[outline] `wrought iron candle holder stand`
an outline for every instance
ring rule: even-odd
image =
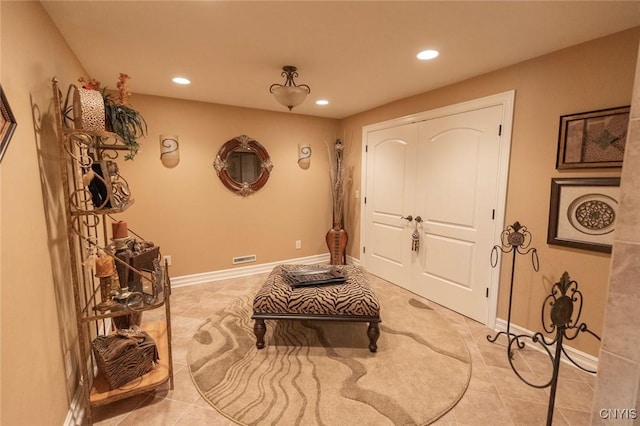
[[[515,339],[520,349],[524,348],[524,343],[518,341],[517,337],[510,329],[513,294],[513,288],[515,272],[516,254],[525,255],[531,253],[533,269],[539,272],[539,261],[536,248],[529,248],[532,238],[532,236],[525,226],[516,221],[513,225],[508,225],[501,235],[501,245],[495,245],[492,250],[491,255],[491,265],[495,268],[498,262],[500,252],[505,253],[513,252],[511,270],[508,312],[506,332],[500,331],[494,336],[487,335],[487,340],[492,343],[496,341],[500,335],[506,335],[509,343],[508,348],[509,359],[513,357],[510,349],[512,340]]]
[[[539,332],[531,336],[522,334],[517,336],[509,342],[508,350],[511,351],[511,345],[517,340],[519,347],[521,343],[520,339],[530,339],[533,344],[538,344],[547,353],[553,366],[551,379],[545,384],[538,385],[530,383],[518,372],[514,365],[511,357],[509,357],[510,366],[520,380],[532,387],[540,389],[550,387],[550,392],[546,426],[552,426],[553,414],[560,362],[562,354],[574,365],[584,371],[591,373],[596,373],[581,366],[569,356],[563,347],[563,340],[574,340],[582,332],[588,333],[600,341],[600,337],[588,329],[587,325],[580,322],[583,300],[582,294],[578,289],[578,283],[570,278],[568,273],[564,272],[559,282],[555,283],[549,295],[545,298],[542,308],[542,324],[546,333],[552,335],[555,330],[554,340],[547,341],[544,335]],[[553,355],[549,348],[555,346]],[[545,314],[548,314],[548,323],[545,319]]]

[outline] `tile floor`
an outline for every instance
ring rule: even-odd
[[[174,289],[171,300],[175,389],[161,388],[152,393],[122,400],[93,410],[95,424],[100,426],[153,425],[232,425],[236,424],[221,415],[203,400],[192,383],[186,364],[186,354],[188,343],[197,328],[210,312],[246,291],[249,286],[256,287],[266,279],[266,274],[257,275]],[[485,337],[496,333],[471,319],[431,303],[442,315],[447,317],[466,340],[473,361],[472,376],[468,389],[455,407],[436,422],[436,426],[465,425],[546,425],[549,389],[537,389],[526,385],[515,375],[508,362],[505,345],[506,339],[500,338],[497,343],[489,343]],[[586,425],[590,423],[590,411],[596,377],[563,363],[560,368],[560,376],[552,425]],[[526,348],[514,354],[513,363],[524,378],[535,384],[548,382],[551,376],[551,367],[547,356],[532,349]],[[152,320],[154,313],[144,313],[143,321]],[[382,281],[374,276],[372,280]]]

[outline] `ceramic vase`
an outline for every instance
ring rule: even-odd
[[[326,235],[326,241],[330,255],[330,263],[333,265],[342,265],[346,264],[346,247],[348,240],[348,235],[339,222],[336,222]]]

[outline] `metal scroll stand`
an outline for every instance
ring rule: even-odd
[[[586,372],[596,373],[581,366],[568,355],[563,346],[563,339],[574,340],[582,332],[586,332],[600,341],[600,337],[588,329],[586,323],[579,323],[582,309],[583,298],[576,281],[571,280],[568,273],[564,272],[559,282],[555,283],[550,293],[544,300],[542,310],[542,322],[545,332],[549,334],[555,331],[555,338],[548,342],[542,333],[538,332],[531,336],[519,335],[509,342],[509,351],[513,342],[522,339],[528,338],[535,344],[539,344],[549,357],[553,365],[552,377],[547,383],[540,385],[530,383],[519,374],[510,357],[509,361],[512,369],[519,378],[528,385],[539,389],[550,387],[550,393],[546,426],[552,426],[552,421],[561,355],[564,354],[571,363]],[[555,344],[555,355],[548,349]],[[545,323],[545,313],[548,313],[549,322]]]
[[[515,269],[516,254],[525,255],[531,253],[533,269],[537,272],[539,271],[539,261],[536,248],[529,248],[532,238],[532,236],[525,226],[516,221],[513,225],[508,225],[501,235],[501,245],[495,245],[492,250],[491,255],[491,266],[496,268],[499,256],[499,250],[503,253],[513,252],[510,284],[508,314],[506,332],[500,331],[493,337],[487,335],[487,340],[493,344],[501,334],[506,334],[509,344],[507,348],[510,360],[513,356],[511,349],[512,340],[516,340],[519,349],[524,348],[524,343],[520,342],[515,334],[510,331],[511,314],[513,293],[513,288]]]

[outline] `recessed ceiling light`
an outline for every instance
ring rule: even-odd
[[[320,99],[315,102],[316,104],[321,106],[328,105],[329,103],[329,101],[324,99]]]
[[[182,77],[174,77],[172,80],[174,83],[183,85],[187,85],[191,83],[189,79]]]
[[[424,50],[420,52],[417,54],[417,58],[421,60],[430,60],[436,58],[439,54],[440,53],[436,50],[428,49],[430,50]]]

